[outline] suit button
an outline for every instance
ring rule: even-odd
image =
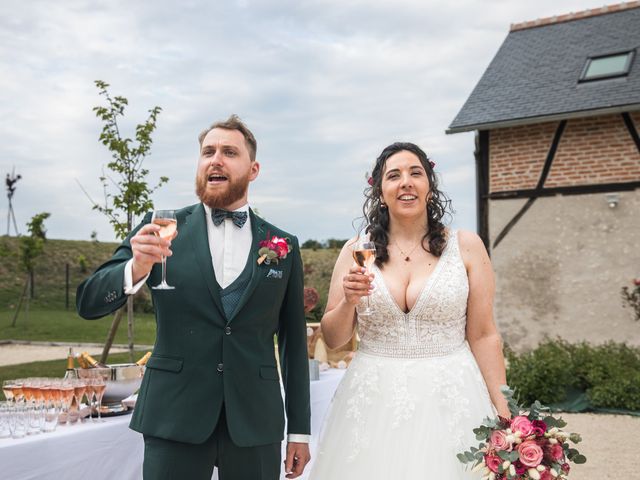
[[[231,328],[229,326],[225,327],[225,331],[224,329],[226,335],[231,335]]]
[[[221,373],[223,372],[223,364],[221,363],[220,362],[217,366],[217,370],[220,374]]]

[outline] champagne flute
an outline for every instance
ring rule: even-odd
[[[10,409],[13,405],[13,403],[7,400],[7,401],[0,402],[0,439],[5,438],[9,438],[11,435],[10,421],[9,419],[10,413]]]
[[[62,422],[59,418],[59,423],[64,423],[71,424],[70,419],[70,411],[71,405],[74,395],[74,388],[72,384],[67,380],[62,380],[59,384],[59,388],[61,400],[61,404],[62,412],[60,416],[63,418]]]
[[[376,258],[376,254],[375,243],[369,240],[366,237],[358,239],[352,247],[352,252],[354,259],[359,266],[366,269],[365,275],[370,275],[370,270]],[[365,308],[358,311],[358,314],[365,316],[374,313],[370,306],[370,300],[368,295],[367,295]]]
[[[14,400],[14,391],[17,387],[17,385],[15,385],[15,380],[9,379],[7,380],[3,380],[2,390],[6,400],[10,402]]]
[[[102,377],[97,377],[92,379],[91,379],[97,402],[98,422],[105,422],[101,417],[102,399],[106,389],[106,383]]]
[[[92,401],[95,392],[93,387],[92,378],[85,378],[85,394],[89,408],[89,412],[90,412],[89,416],[94,423],[93,410],[93,401]]]
[[[152,223],[161,226],[160,230],[157,234],[160,238],[168,240],[172,238],[177,228],[177,222],[174,210],[155,210],[152,219]],[[162,259],[162,280],[160,284],[152,287],[153,289],[168,290],[174,289],[175,287],[168,285],[166,281],[166,258],[163,254]]]
[[[55,404],[54,395],[52,391],[54,387],[52,383],[53,379],[48,378],[43,381],[43,390],[45,402],[44,408],[45,408],[44,432],[51,432],[56,429],[59,413]]]

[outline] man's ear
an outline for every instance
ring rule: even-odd
[[[251,164],[249,177],[249,181],[251,181],[255,180],[258,176],[260,169],[260,165],[257,161],[253,161]]]

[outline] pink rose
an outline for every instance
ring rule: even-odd
[[[640,277],[638,278],[634,278],[633,282],[635,286],[640,286]]]
[[[527,437],[533,433],[533,426],[531,422],[527,417],[523,416],[516,416],[511,423],[511,428],[514,433],[519,431],[523,437]]]
[[[563,447],[559,444],[552,444],[548,451],[550,456],[554,461],[558,461],[564,458],[564,452]]]
[[[498,471],[498,467],[501,465],[502,461],[497,455],[490,454],[486,454],[484,458],[485,462],[487,466],[492,472],[497,473]]]
[[[545,422],[541,420],[533,420],[532,423],[533,429],[533,433],[537,436],[543,436],[544,434],[547,430],[547,426]]]
[[[538,466],[541,462],[543,457],[543,452],[539,445],[534,441],[523,441],[517,448],[520,458],[522,464],[528,467],[534,467]]]
[[[495,450],[504,450],[511,451],[513,446],[507,441],[507,436],[505,432],[501,430],[496,430],[491,433],[490,439],[490,443]]]

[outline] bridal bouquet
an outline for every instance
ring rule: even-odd
[[[480,427],[473,430],[481,444],[457,455],[458,459],[463,463],[472,465],[472,472],[482,472],[482,480],[520,480],[524,479],[543,480],[565,480],[570,470],[569,461],[579,464],[586,462],[586,457],[580,454],[577,449],[570,447],[568,440],[577,445],[581,440],[580,435],[575,433],[569,434],[561,429],[567,425],[561,418],[555,418],[548,413],[549,409],[537,401],[525,412],[513,398],[514,392],[506,386],[501,389],[508,403],[512,418],[508,419],[503,417],[487,418]]]

